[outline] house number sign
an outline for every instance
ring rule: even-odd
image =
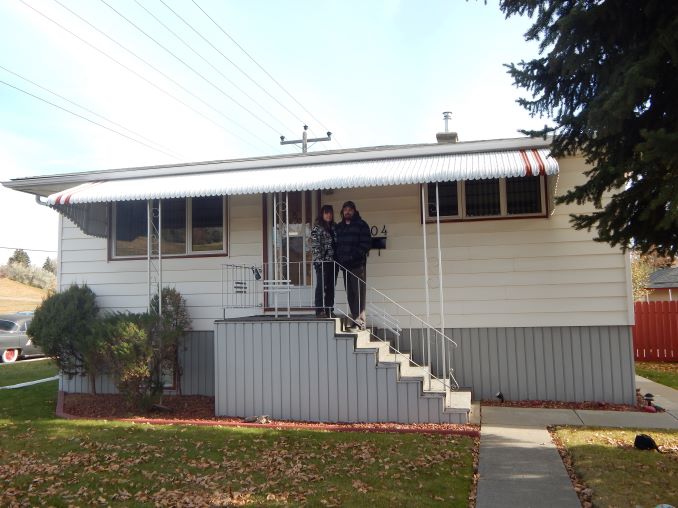
[[[372,226],[371,227],[371,236],[375,237],[380,236],[387,236],[387,230],[385,225],[381,225],[381,230],[379,226],[374,225]]]

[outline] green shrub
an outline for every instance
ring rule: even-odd
[[[89,375],[92,391],[96,394],[95,377],[105,369],[105,358],[102,352],[102,336],[96,331],[98,310],[95,295],[87,285],[79,286],[73,285],[65,291],[51,295],[37,308],[27,332],[30,338],[50,357],[54,358],[61,371],[67,375]]]
[[[114,314],[100,319],[97,328],[102,341],[102,347],[105,354],[107,365],[107,372],[112,376],[118,390],[130,406],[146,410],[150,408],[157,398],[157,388],[152,385],[153,350],[149,339],[148,330],[152,318],[147,314]]]
[[[178,360],[178,350],[180,342],[186,331],[191,330],[191,320],[188,313],[185,300],[175,288],[164,287],[162,291],[162,301],[161,316],[158,316],[158,298],[157,294],[151,301],[151,312],[152,320],[149,332],[155,353],[154,378],[154,383],[162,387],[162,378],[163,372],[174,372],[179,390],[181,385],[180,380],[183,372]]]

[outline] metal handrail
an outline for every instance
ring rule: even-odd
[[[399,341],[401,333],[396,334],[396,346],[392,345],[389,340],[376,334],[373,329],[369,330],[370,335],[380,341],[388,343],[390,348],[395,352],[396,356],[401,355],[414,365],[428,370],[429,374],[429,390],[431,386],[431,378],[441,381],[445,387],[451,390],[455,390],[460,387],[452,372],[452,367],[446,366],[443,360],[443,377],[435,376],[432,370],[432,365],[421,365],[413,360],[412,355],[408,355],[400,351]],[[451,344],[455,349],[459,346],[455,341],[433,326],[414,314],[397,302],[380,291],[367,285],[366,281],[357,276],[341,264],[335,261],[328,261],[327,263],[332,263],[337,266],[345,273],[347,273],[354,277],[361,283],[365,284],[366,289],[381,296],[391,304],[395,306],[409,317],[422,325],[422,329],[428,332],[433,331],[441,340],[445,340]],[[355,324],[360,324],[358,320],[353,318],[345,313],[342,313]],[[398,322],[395,318],[389,314],[384,313],[389,321]],[[410,351],[412,347],[411,329],[410,330]],[[426,358],[426,354],[422,352],[422,358]],[[424,342],[422,339],[422,351],[423,349]],[[428,336],[426,340],[431,340]],[[453,383],[448,383],[449,379]],[[429,353],[429,361],[431,360]]]
[[[323,261],[321,270],[323,279],[325,277],[324,266],[331,268],[336,290],[342,290],[337,283],[339,273],[344,273],[344,278],[353,277],[365,287],[366,302],[359,302],[359,308],[368,310],[367,321],[378,322],[378,326],[367,327],[367,323],[362,323],[358,316],[351,316],[350,310],[344,311],[339,303],[333,307],[347,322],[359,326],[364,324],[370,336],[389,345],[389,351],[405,359],[412,365],[426,369],[428,373],[429,390],[431,386],[431,379],[435,379],[451,390],[459,389],[459,385],[454,377],[451,366],[443,359],[443,368],[438,377],[434,373],[430,346],[432,339],[435,345],[439,341],[457,348],[457,343],[442,331],[434,327],[382,292],[367,285],[366,281],[336,261]],[[277,287],[277,282],[284,282],[285,290],[289,291],[287,301],[287,316],[291,310],[318,310],[313,301],[313,290],[318,282],[313,269],[308,269],[310,265],[303,267],[303,262],[289,262],[283,260],[276,263],[269,263],[257,266],[228,264],[222,265],[222,306],[226,317],[226,309],[264,308],[264,297],[268,292],[268,288]],[[412,335],[413,329],[421,331],[421,363],[415,361]],[[409,332],[410,354],[401,351],[401,341],[407,342],[406,332]],[[401,323],[402,318],[410,320],[412,326],[404,327]],[[290,296],[294,292],[298,295],[294,306]],[[396,312],[387,313],[386,306],[392,306]],[[274,295],[276,318],[278,314],[277,299]],[[436,347],[436,358],[439,363],[441,358]],[[323,291],[323,304],[321,308],[326,309]],[[393,337],[394,343],[389,339],[389,334]]]

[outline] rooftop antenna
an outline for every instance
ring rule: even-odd
[[[302,144],[302,153],[307,153],[308,149],[308,142],[330,141],[332,133],[330,131],[326,132],[327,136],[323,138],[314,138],[308,139],[307,136],[308,125],[303,125],[304,130],[302,135],[302,139],[298,140],[292,140],[286,141],[284,136],[280,136],[280,145],[293,144]]]
[[[443,111],[443,116],[445,124],[445,131],[446,133],[449,132],[448,129],[448,122],[451,118],[452,114],[453,113],[449,111],[445,111],[444,113]]]

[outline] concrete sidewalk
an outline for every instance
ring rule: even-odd
[[[678,429],[678,391],[637,376],[636,384],[643,394],[650,392],[655,396],[655,402],[667,411],[662,413],[553,409],[530,409],[490,406],[481,408],[481,432],[477,508],[512,507],[528,507],[579,508],[581,504],[573,488],[567,472],[546,428],[551,425],[568,425],[655,429]]]

